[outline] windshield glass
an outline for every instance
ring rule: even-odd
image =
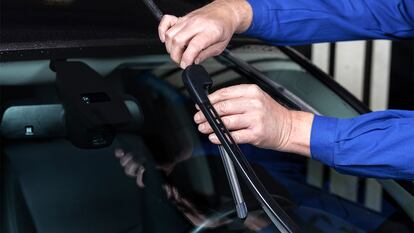
[[[1,83],[2,201],[1,211],[3,232],[63,232],[105,232],[112,233],[157,232],[278,232],[240,178],[241,186],[249,213],[245,220],[238,219],[234,209],[234,204],[217,146],[210,143],[207,137],[199,133],[192,119],[195,109],[181,81],[181,70],[171,63],[166,55],[117,59],[83,59],[83,64],[57,65],[58,79],[49,68],[49,61],[43,61],[4,63],[1,73]],[[397,191],[395,183],[341,175],[318,163],[309,161],[301,156],[261,149],[248,145],[241,146],[256,174],[274,198],[304,232],[413,232],[412,196],[404,194],[404,190]],[[346,102],[278,50],[258,46],[235,50],[235,54],[255,65],[273,80],[277,81],[322,114],[344,117],[353,116],[357,114]],[[232,65],[211,59],[203,64],[212,77],[215,89],[243,83],[251,83],[250,79],[234,71]]]

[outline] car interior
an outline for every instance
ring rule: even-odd
[[[56,71],[56,80],[50,83],[10,85],[2,86],[2,119],[0,128],[2,133],[2,170],[4,177],[2,216],[4,221],[3,232],[163,232],[176,226],[178,232],[182,232],[190,226],[172,206],[166,202],[164,192],[158,189],[165,178],[160,175],[155,166],[172,163],[184,151],[190,150],[194,157],[179,165],[168,179],[180,181],[174,184],[180,186],[183,194],[199,195],[204,203],[219,207],[220,199],[230,199],[228,188],[222,183],[213,184],[213,173],[207,164],[212,163],[217,167],[217,155],[207,163],[195,126],[192,122],[189,106],[191,102],[173,87],[150,74],[146,69],[139,72],[138,78],[133,79],[126,74],[124,69],[112,72],[106,77],[100,76],[82,62],[67,62],[67,68]],[[133,179],[127,178],[113,153],[117,147],[134,152],[136,159],[145,161],[147,170],[145,179],[146,183],[155,183],[144,189],[138,188]],[[227,194],[217,198],[215,185],[219,185]],[[126,117],[122,116],[117,119],[116,111],[121,112],[124,105],[127,111]],[[91,78],[95,73],[97,82],[79,81],[85,78]],[[160,217],[164,225],[144,224],[157,222]],[[197,190],[186,190],[185,186],[189,186],[188,182]],[[78,75],[68,75],[69,69]],[[82,69],[86,69],[86,74],[80,75]],[[88,102],[84,102],[84,97],[88,97]],[[148,211],[156,213],[143,214]],[[159,204],[160,199],[165,203]]]
[[[181,80],[181,70],[170,60],[156,35],[157,22],[140,1],[120,0],[116,2],[92,0],[84,1],[62,0],[2,0],[1,4],[0,65],[0,233],[57,233],[220,232],[278,232],[241,178],[241,189],[247,203],[248,217],[243,220],[237,218],[231,193],[217,146],[210,143],[205,135],[201,135],[192,119],[196,110]],[[274,199],[304,232],[342,232],[403,233],[414,232],[414,200],[412,195],[395,181],[370,179],[340,174],[321,164],[297,155],[266,150],[247,145],[240,145],[256,174]],[[233,54],[277,85],[268,87],[266,91],[282,104],[291,107],[279,93],[280,88],[291,92],[314,113],[337,117],[352,117],[368,111],[365,107],[330,78],[304,58],[292,51],[237,37],[231,44]],[[220,57],[202,63],[214,81],[213,91],[223,87],[245,83],[261,85],[253,75],[242,71],[239,65]],[[158,0],[159,7],[167,13],[181,15],[208,1],[201,0]],[[136,171],[135,176],[129,175],[125,166],[131,161]],[[118,158],[115,153],[121,149],[128,157]]]
[[[217,148],[208,142],[206,137],[198,133],[192,119],[195,109],[180,81],[179,73],[164,56],[144,58],[136,58],[106,61],[106,65],[98,67],[96,61],[86,60],[47,62],[37,62],[49,69],[46,77],[31,74],[31,78],[23,77],[1,84],[1,131],[2,154],[1,158],[3,186],[2,205],[2,232],[188,232],[197,225],[187,212],[195,212],[202,216],[214,216],[218,213],[225,214],[224,219],[232,219],[231,223],[214,228],[205,227],[200,229],[217,232],[242,232],[251,230],[246,224],[237,220]],[[277,202],[287,211],[294,220],[314,232],[328,232],[323,225],[343,227],[344,232],[360,232],[356,229],[364,229],[368,232],[384,232],[391,227],[403,232],[411,232],[402,222],[411,222],[390,198],[386,197],[382,212],[375,212],[350,201],[306,184],[307,160],[299,156],[266,151],[243,144],[242,149],[252,164],[256,173]],[[146,170],[144,178],[145,188],[138,187],[134,179],[126,175],[114,153],[118,147],[133,154],[135,160],[145,164]],[[223,79],[222,66],[216,60],[205,64],[216,83],[213,89],[251,81],[229,69]],[[252,216],[257,213],[264,225],[270,225],[269,221],[243,182],[242,189]],[[176,200],[171,200],[163,188],[167,183],[179,191],[179,199],[192,203],[192,210]],[[297,76],[298,71],[285,71],[276,75],[283,80],[283,73]],[[370,220],[365,223],[358,218],[370,215]],[[269,161],[269,155],[277,156],[277,162]],[[165,172],[165,168],[172,166],[172,171]],[[307,194],[307,198],[303,198],[302,192]],[[12,72],[16,69],[4,69]],[[111,71],[108,66],[115,67]],[[328,204],[332,206],[319,207]]]

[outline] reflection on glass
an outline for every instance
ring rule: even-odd
[[[200,135],[192,119],[195,109],[181,82],[181,71],[169,62],[168,56],[144,56],[127,60],[85,60],[89,65],[102,73],[109,73],[108,69],[126,63],[112,76],[106,77],[114,82],[113,88],[121,93],[124,99],[136,104],[136,114],[140,114],[143,120],[136,123],[136,127],[126,127],[117,131],[112,145],[98,149],[81,149],[68,142],[64,129],[63,107],[59,102],[53,77],[44,84],[26,85],[23,81],[12,85],[2,85],[2,105],[5,113],[15,112],[15,116],[3,116],[0,131],[2,138],[2,151],[4,203],[0,209],[7,229],[23,229],[23,233],[40,232],[78,233],[97,232],[109,233],[220,232],[278,232],[240,178],[241,188],[250,214],[245,221],[238,220],[217,146],[211,144],[206,136]],[[329,170],[323,166],[321,186],[310,185],[307,181],[307,168],[308,160],[296,155],[260,149],[249,145],[240,145],[257,175],[277,202],[305,232],[329,233],[344,232],[393,232],[404,233],[413,232],[413,222],[393,198],[387,195],[381,196],[381,208],[374,210],[365,205],[365,179],[361,178],[356,189],[358,193],[357,201],[350,201],[331,192],[332,184],[343,187],[344,183],[337,183],[328,176]],[[321,111],[328,111],[337,98],[320,98],[322,91],[304,91],[301,85],[291,84],[289,80],[310,79],[314,90],[324,89],[328,96],[335,95],[296,64],[276,50],[261,50],[256,47],[253,51],[246,52],[240,51],[238,55],[248,60],[267,59],[263,72],[273,74],[272,79],[287,82],[286,86],[302,97]],[[249,82],[247,78],[239,75],[230,65],[208,60],[204,64],[214,81],[214,89]],[[356,113],[339,100],[338,109],[345,117]],[[43,116],[37,115],[41,105],[35,101],[55,107]],[[21,119],[11,126],[6,131],[4,122],[8,119]],[[32,126],[33,135],[25,135],[26,126]],[[316,102],[317,98],[330,99],[326,102]],[[61,116],[52,121],[52,113]],[[39,126],[48,123],[46,128]]]

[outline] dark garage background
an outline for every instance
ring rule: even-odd
[[[405,40],[403,41],[365,41],[345,42],[326,44],[320,44],[294,47],[297,49],[328,73],[360,99],[366,104],[374,110],[380,110],[389,108],[394,109],[401,109],[414,110],[414,40]]]

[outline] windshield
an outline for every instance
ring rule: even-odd
[[[249,212],[245,220],[238,219],[234,209],[234,204],[217,146],[211,144],[206,136],[199,134],[192,118],[196,110],[181,81],[181,70],[171,63],[167,55],[158,55],[119,59],[85,59],[81,61],[88,66],[71,63],[70,69],[58,68],[58,80],[49,68],[49,61],[17,62],[4,63],[0,79],[2,116],[1,126],[2,146],[2,202],[1,211],[3,232],[77,232],[106,232],[110,233],[157,232],[278,232],[240,178],[241,187]],[[399,189],[393,181],[380,181],[341,175],[318,163],[310,161],[301,156],[261,149],[248,145],[240,145],[256,174],[274,198],[304,232],[413,232],[412,196]],[[236,55],[247,61],[292,92],[321,114],[342,117],[358,115],[354,109],[319,81],[274,47],[251,46],[235,50]],[[231,64],[210,59],[203,64],[212,77],[215,89],[253,81],[236,72]],[[97,76],[94,82],[85,79],[72,83],[75,89],[60,85],[66,72],[77,72],[79,68],[89,78]],[[78,90],[83,90],[75,97],[84,102],[77,106],[70,97]],[[91,113],[83,106],[96,106]],[[99,120],[90,120],[98,112]],[[99,72],[94,73],[88,67]]]

